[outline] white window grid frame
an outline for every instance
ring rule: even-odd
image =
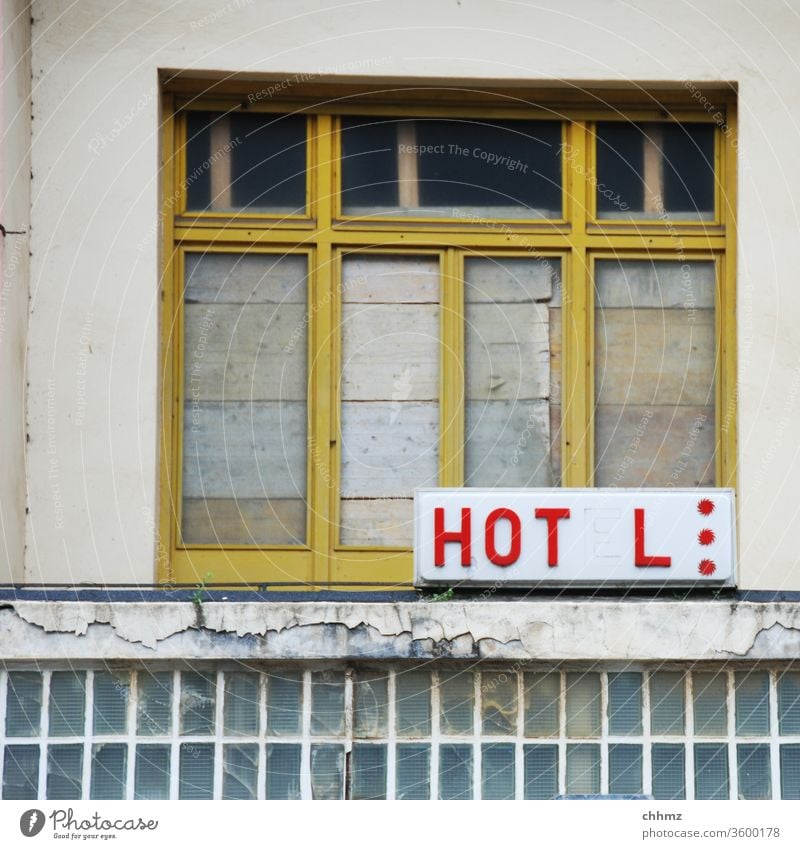
[[[430,746],[429,775],[430,799],[439,799],[439,750],[442,745],[470,745],[472,749],[472,799],[481,800],[483,744],[513,744],[515,748],[515,800],[525,799],[524,746],[536,743],[558,746],[558,794],[566,795],[567,747],[572,744],[594,744],[600,746],[600,794],[609,794],[609,747],[617,743],[642,746],[642,794],[652,795],[651,745],[660,743],[684,746],[685,799],[695,799],[694,744],[705,743],[727,746],[729,799],[738,800],[738,744],[764,744],[770,747],[771,799],[781,799],[780,745],[800,745],[800,735],[779,734],[778,681],[783,673],[800,671],[796,664],[781,665],[623,664],[608,666],[565,664],[542,665],[517,662],[506,665],[486,661],[469,665],[429,661],[415,666],[383,665],[378,660],[345,666],[339,663],[232,665],[180,663],[143,665],[83,663],[79,665],[13,664],[0,669],[0,771],[4,766],[7,746],[39,746],[38,799],[46,800],[49,745],[83,745],[81,800],[90,800],[93,746],[113,743],[127,745],[124,800],[135,799],[136,745],[170,745],[169,799],[179,799],[181,745],[199,744],[214,745],[213,800],[223,799],[224,745],[258,745],[256,800],[266,799],[266,747],[272,743],[301,745],[300,798],[312,800],[311,747],[322,743],[342,746],[347,760],[354,743],[386,746],[386,799],[396,799],[396,746],[405,743],[422,743]],[[49,732],[49,700],[51,675],[58,670],[85,673],[84,735],[50,736]],[[412,670],[430,672],[431,734],[403,737],[396,733],[396,676]],[[556,673],[560,674],[559,734],[551,736],[525,736],[525,673]],[[5,737],[5,728],[9,673],[37,672],[42,674],[39,736]],[[387,734],[373,737],[354,737],[353,674],[360,671],[387,675]],[[258,674],[259,735],[223,735],[225,675],[244,672]],[[302,672],[301,734],[267,735],[267,679],[282,672]],[[600,675],[601,736],[567,736],[567,675],[593,673]],[[171,672],[171,734],[137,734],[138,673]],[[768,672],[769,734],[747,736],[736,733],[735,679],[736,673]],[[215,734],[180,734],[181,673],[199,673],[215,679]],[[679,672],[683,677],[684,701],[684,734],[651,734],[650,676],[660,672]],[[344,674],[344,735],[311,735],[312,672]],[[93,734],[94,675],[98,672],[128,676],[126,734]],[[624,671],[641,673],[642,734],[610,734],[608,717],[609,677]],[[723,735],[695,735],[692,672],[725,675],[727,733]],[[474,676],[473,733],[441,734],[439,678],[458,672]],[[516,733],[512,735],[482,734],[482,688],[487,680],[504,675],[516,675]]]

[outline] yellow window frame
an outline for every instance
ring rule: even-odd
[[[736,99],[722,96],[724,125],[678,96],[668,112],[620,95],[619,108],[574,104],[556,109],[572,158],[562,161],[564,219],[550,221],[417,219],[370,222],[339,216],[338,194],[340,141],[336,114],[540,119],[553,120],[555,108],[519,98],[510,105],[506,96],[475,105],[415,103],[413,90],[404,104],[348,102],[335,109],[329,97],[251,103],[250,112],[301,112],[307,115],[308,143],[307,217],[186,212],[183,199],[187,110],[228,111],[244,103],[246,92],[238,88],[208,97],[186,96],[186,80],[164,93],[162,136],[162,216],[163,225],[159,538],[156,557],[158,581],[176,584],[214,583],[234,587],[256,586],[293,589],[358,588],[407,589],[412,583],[412,553],[409,549],[343,546],[338,541],[340,461],[338,378],[340,342],[335,331],[341,306],[337,293],[342,256],[353,252],[439,255],[441,272],[439,485],[457,486],[463,483],[463,262],[468,255],[559,257],[563,287],[562,408],[562,486],[592,486],[594,439],[594,260],[600,257],[674,259],[680,251],[689,259],[713,259],[717,267],[716,336],[716,472],[718,486],[736,485],[736,348],[735,315]],[[304,253],[309,255],[309,318],[307,538],[304,546],[182,545],[180,538],[183,378],[182,296],[184,253],[209,250],[229,252]],[[601,120],[650,121],[703,121],[715,125],[716,203],[714,221],[606,221],[595,215],[594,122]]]

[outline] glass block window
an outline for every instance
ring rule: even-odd
[[[135,669],[12,670],[0,672],[0,762],[3,800],[212,799],[398,799],[549,799],[566,795],[650,795],[656,799],[800,799],[800,731],[797,726],[797,678],[793,669],[699,668],[526,668],[517,663],[509,666],[424,664],[416,667],[327,665],[323,668],[277,665],[269,668]]]

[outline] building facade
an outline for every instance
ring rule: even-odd
[[[793,335],[798,179],[790,164],[797,136],[797,9],[768,2],[757,14],[704,1],[673,11],[661,5],[569,2],[551,10],[519,4],[366,4],[345,12],[330,3],[186,2],[178,6],[8,1],[3,32],[3,286],[0,307],[0,527],[0,758],[3,799],[232,798],[546,799],[561,795],[633,794],[665,799],[800,799],[800,571],[793,541],[800,347]],[[697,490],[699,517],[713,512],[716,487],[736,493],[734,579],[714,582],[715,535],[708,520],[697,525],[702,557],[696,582],[568,580],[558,587],[506,585],[503,569],[479,586],[423,586],[414,578],[413,493],[431,487]]]

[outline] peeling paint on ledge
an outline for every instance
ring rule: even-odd
[[[550,601],[402,603],[203,603],[201,618],[196,605],[189,603],[120,603],[19,601],[0,605],[0,658],[8,661],[38,659],[315,659],[477,659],[614,661],[625,660],[792,660],[800,658],[800,602],[652,601]]]

